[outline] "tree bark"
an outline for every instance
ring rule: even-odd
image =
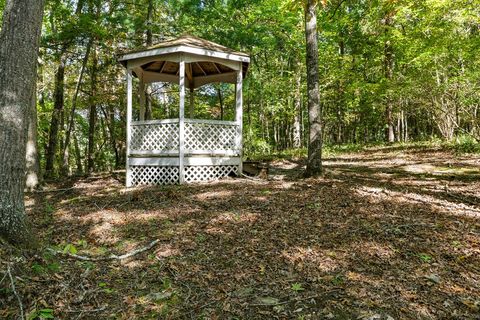
[[[393,49],[390,41],[388,39],[384,45],[384,69],[385,77],[389,85],[393,77],[393,62],[394,64],[393,56]],[[387,96],[385,115],[387,125],[386,132],[386,136],[387,142],[392,143],[395,141],[394,129],[393,112],[393,101],[391,97]],[[391,13],[388,13],[385,19],[385,33],[388,34],[391,23]]]
[[[220,107],[220,120],[224,120],[224,112],[223,97],[221,91],[221,87],[219,84],[217,87],[217,93],[219,101]]]
[[[148,47],[152,46],[153,42],[152,24],[153,8],[154,10],[153,4],[153,0],[148,0],[147,14],[146,19],[146,23],[147,27],[146,32],[146,46]],[[144,88],[145,92],[145,98],[146,96],[145,103],[146,101],[145,108],[145,120],[151,120],[153,111],[152,108],[152,89],[151,84],[145,84]]]
[[[40,181],[39,177],[40,175],[39,169],[40,169],[39,163],[39,159],[37,143],[37,119],[36,96],[36,87],[35,85],[31,99],[31,108],[29,111],[28,132],[26,150],[26,184],[25,186],[27,191],[32,191],[36,189],[39,185]]]
[[[64,86],[65,64],[65,53],[66,47],[63,47],[60,55],[59,62],[55,76],[54,95],[54,110],[53,110],[51,123],[49,131],[49,137],[48,144],[45,157],[46,161],[45,170],[45,176],[49,178],[53,177],[54,173],[55,154],[57,149],[58,139],[58,134],[60,126],[61,118],[63,112],[64,106]]]
[[[70,139],[71,135],[74,130],[75,122],[75,116],[77,101],[79,93],[83,79],[83,77],[90,53],[93,40],[93,38],[90,38],[87,44],[86,51],[83,59],[81,68],[80,72],[73,97],[69,120],[68,121],[68,127],[65,133],[65,138],[64,149],[62,152],[63,156],[62,173],[64,174],[68,172],[69,160],[68,147],[69,149]],[[79,168],[77,165],[77,172]]]
[[[305,174],[306,177],[317,176],[322,173],[322,122],[321,115],[322,113],[320,101],[319,82],[318,57],[317,28],[317,17],[316,13],[317,5],[317,0],[307,0],[305,11],[305,25],[306,47],[307,84],[308,96],[309,135],[307,164]]]
[[[302,146],[302,142],[301,119],[302,115],[301,88],[301,78],[300,74],[298,74],[296,80],[296,88],[294,100],[294,111],[295,109],[293,136],[293,147],[295,148],[299,148]]]
[[[98,61],[97,56],[97,49],[95,44],[93,45],[92,56],[91,79],[91,89],[89,102],[90,106],[89,113],[89,123],[88,140],[87,163],[87,172],[90,173],[94,171],[94,165],[95,167],[94,158],[95,150],[94,152],[95,144],[95,129],[97,114],[96,102],[97,84],[97,65]]]
[[[28,119],[32,103],[32,97],[35,87],[38,51],[44,0],[29,0],[19,1],[7,0],[4,8],[2,26],[0,34],[0,96],[0,236],[11,243],[27,245],[31,243],[31,235],[25,219],[24,193],[25,179],[25,163]]]

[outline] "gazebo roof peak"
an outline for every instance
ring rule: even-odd
[[[181,45],[198,48],[227,53],[230,53],[238,55],[242,55],[248,57],[248,54],[238,51],[236,51],[227,47],[211,41],[204,39],[188,34],[184,34],[180,36],[180,37],[163,41],[151,46],[146,48],[145,50],[150,50],[160,48],[172,47]]]

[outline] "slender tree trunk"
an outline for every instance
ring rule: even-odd
[[[62,113],[64,108],[64,86],[65,64],[65,52],[66,48],[64,47],[60,55],[59,64],[55,75],[54,96],[54,110],[53,110],[51,123],[49,131],[49,137],[48,144],[45,157],[46,161],[45,172],[45,176],[49,178],[53,177],[54,173],[55,154],[57,149],[58,139],[58,134],[60,126]]]
[[[89,102],[90,106],[89,113],[89,123],[88,140],[87,163],[87,172],[90,173],[94,171],[95,167],[94,159],[95,149],[95,128],[97,117],[96,97],[97,89],[97,62],[98,64],[97,55],[97,49],[95,44],[93,44],[91,75],[91,89]]]
[[[307,0],[307,4],[305,8],[305,24],[306,46],[307,83],[308,95],[309,134],[308,153],[307,165],[305,173],[305,177],[316,176],[322,174],[322,122],[321,115],[322,113],[320,101],[319,82],[318,57],[317,28],[317,18],[316,14],[317,0]]]
[[[35,89],[37,62],[39,42],[43,12],[44,0],[29,0],[19,1],[7,0],[4,8],[2,26],[0,33],[0,170],[0,237],[12,243],[27,245],[31,244],[31,235],[25,219],[24,193],[25,179],[25,163],[28,121]]]
[[[113,107],[109,105],[108,108],[108,112],[103,108],[101,108],[105,118],[107,128],[108,128],[111,147],[114,152],[115,156],[115,169],[116,169],[120,166],[119,159],[119,152],[117,146],[116,137],[114,127],[114,112]],[[107,136],[104,137],[107,138]]]
[[[387,40],[384,45],[384,69],[385,77],[389,85],[393,77],[393,65],[394,61],[393,50],[390,40]],[[392,143],[395,141],[394,129],[393,112],[393,100],[391,97],[387,97],[385,113],[386,123],[387,123],[386,136],[387,142]],[[389,12],[385,18],[385,33],[388,34],[391,23],[390,13]]]
[[[28,131],[26,150],[26,184],[25,186],[27,191],[32,191],[36,189],[39,185],[39,180],[40,175],[39,170],[40,169],[39,162],[39,158],[37,144],[37,118],[36,95],[36,85],[31,99],[31,108],[29,112]]]
[[[69,149],[70,139],[71,135],[74,130],[75,122],[75,116],[77,101],[83,78],[90,53],[93,40],[93,38],[90,38],[87,44],[86,51],[83,59],[81,68],[77,83],[75,89],[74,95],[72,99],[72,104],[69,118],[68,123],[68,127],[65,133],[64,149],[62,152],[63,156],[62,173],[65,174],[68,172],[69,160],[68,147]]]
[[[224,118],[224,110],[223,99],[221,91],[221,88],[219,84],[217,87],[217,93],[219,101],[220,107],[220,120],[223,120]]]
[[[147,27],[146,32],[146,46],[148,47],[152,46],[153,42],[152,23],[153,10],[154,8],[153,4],[153,0],[148,0],[147,14],[146,19],[146,23]],[[152,108],[152,89],[151,84],[145,84],[144,88],[145,92],[146,101],[145,110],[145,120],[151,120],[153,111]]]
[[[76,172],[78,173],[76,174],[82,174],[83,170],[81,154],[78,142],[78,140],[76,136],[75,131],[72,132],[74,142],[75,156],[75,160],[77,168]]]
[[[301,77],[299,73],[296,78],[296,86],[294,102],[294,106],[295,114],[294,118],[293,141],[293,148],[299,148],[302,146],[302,142],[301,119],[302,115],[301,86]]]

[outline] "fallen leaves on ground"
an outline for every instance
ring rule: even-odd
[[[71,319],[112,318],[126,319],[141,318],[188,319],[205,317],[213,319],[237,318],[244,319],[427,319],[448,318],[471,319],[479,316],[480,294],[480,160],[472,156],[459,157],[437,150],[396,149],[379,148],[346,155],[325,161],[325,176],[318,179],[299,179],[303,165],[301,161],[280,161],[272,163],[270,180],[229,179],[217,182],[181,186],[147,187],[126,191],[119,176],[105,174],[49,185],[47,191],[28,196],[26,200],[30,218],[41,242],[41,249],[34,253],[21,254],[5,245],[0,245],[0,281],[8,263],[15,277],[15,284],[26,313],[30,316]],[[112,254],[120,255],[148,244],[155,238],[161,242],[151,250],[121,261],[82,261],[52,254],[47,248],[96,257]],[[19,309],[9,281],[3,279],[0,285],[0,317],[15,319]]]

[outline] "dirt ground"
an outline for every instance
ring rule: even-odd
[[[122,174],[100,175],[49,185],[45,191],[27,196],[28,213],[43,249],[34,254],[19,256],[4,244],[0,246],[0,318],[14,319],[19,312],[19,304],[6,271],[9,267],[25,313],[31,317],[67,319],[401,319],[480,319],[480,157],[458,156],[440,150],[408,148],[383,147],[326,159],[324,178],[301,180],[302,161],[285,160],[272,162],[269,180],[238,178],[209,183],[180,186],[148,187],[125,191]],[[49,249],[91,257],[105,257],[112,253],[120,255],[145,246],[155,239],[160,241],[151,249],[127,259],[102,261],[83,261]]]

